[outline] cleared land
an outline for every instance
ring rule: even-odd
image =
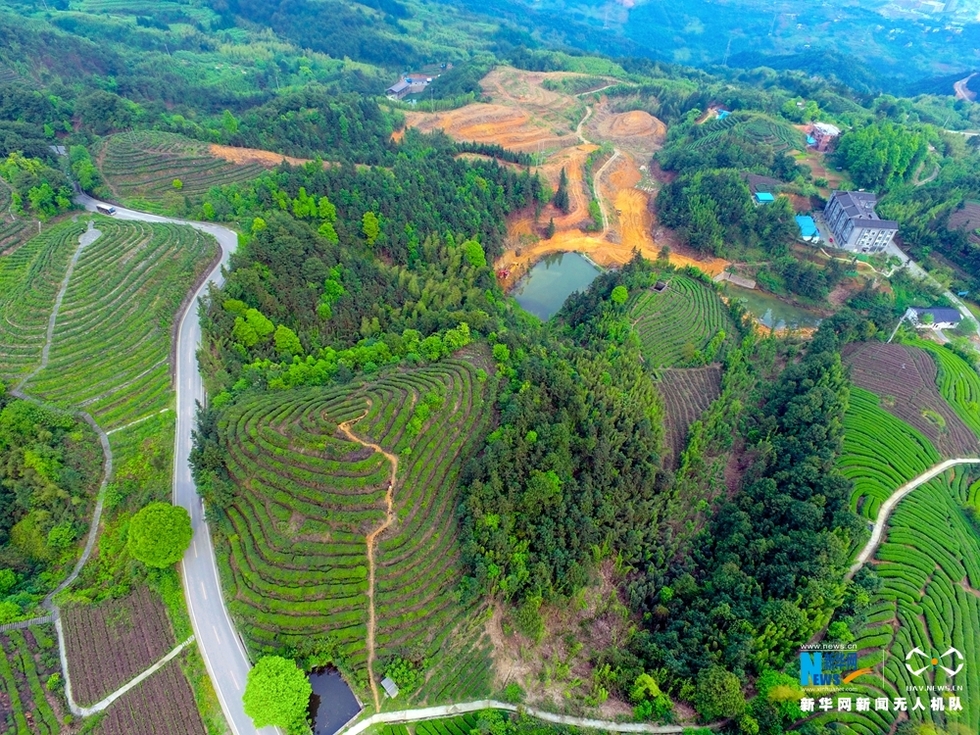
[[[974,201],[966,201],[962,209],[954,209],[949,217],[948,226],[949,230],[961,229],[966,231],[973,242],[980,242],[980,235],[977,231],[980,227],[980,202]]]
[[[858,666],[875,668],[873,673],[860,677],[848,687],[847,695],[871,697],[907,697],[910,711],[919,695],[925,708],[908,713],[915,724],[930,723],[945,730],[953,720],[972,730],[980,719],[980,673],[971,664],[980,659],[980,642],[975,634],[980,624],[980,539],[963,512],[964,506],[978,507],[978,483],[970,483],[966,472],[956,471],[921,486],[900,502],[889,522],[887,537],[872,563],[885,585],[872,601],[864,628],[858,632],[856,642],[861,654]],[[846,735],[861,735],[894,731],[897,715],[892,707],[886,712],[829,713],[818,718]],[[932,711],[930,698],[938,693],[907,691],[907,687],[943,686],[949,684],[963,688],[955,693],[964,709],[960,714]],[[913,654],[912,667],[927,666],[921,677],[911,674],[905,666],[905,656],[917,646],[928,657],[938,657],[942,666],[955,670],[959,663],[966,663],[962,671],[951,677],[941,668]],[[951,646],[963,653],[963,660],[944,654]]]
[[[583,99],[569,92],[553,91],[542,86],[545,81],[590,77],[562,72],[528,72],[500,66],[480,82],[491,104],[472,104],[456,110],[435,113],[407,112],[407,125],[426,131],[440,129],[455,139],[499,144],[506,148],[532,153],[540,158],[535,169],[555,190],[563,167],[569,180],[570,211],[565,213],[548,204],[537,218],[527,211],[509,220],[509,242],[496,267],[509,272],[503,283],[509,287],[540,258],[553,252],[574,251],[586,253],[600,265],[621,265],[629,260],[635,247],[652,259],[667,241],[657,242],[653,234],[656,223],[650,204],[650,190],[638,187],[642,178],[639,169],[662,144],[667,130],[663,123],[644,111],[612,112],[604,99],[587,109]],[[583,230],[591,221],[588,208],[593,193],[587,190],[584,166],[588,155],[604,142],[614,145],[621,154],[596,185],[604,203],[611,228],[603,235],[586,234]],[[542,239],[548,224],[553,218],[557,232],[551,239]],[[681,266],[693,261],[678,259]],[[721,260],[718,271],[728,264]]]
[[[678,368],[661,371],[658,387],[664,402],[666,413],[666,442],[671,451],[671,462],[675,467],[679,462],[680,456],[686,444],[688,431],[692,423],[697,420],[715,398],[720,394],[721,382],[721,368],[717,364],[700,368],[682,369]]]
[[[215,150],[207,144],[174,134],[154,131],[139,131],[116,134],[106,139],[97,156],[103,176],[113,193],[122,201],[155,211],[163,207],[179,206],[185,196],[193,199],[202,195],[211,187],[254,178],[266,169],[279,163],[283,157],[275,162],[242,156],[242,163],[234,162],[228,147],[219,147]],[[175,178],[183,184],[179,189],[174,187]]]
[[[175,642],[163,603],[148,589],[144,587],[124,598],[89,606],[72,606],[62,611],[70,678],[75,699],[84,706],[96,703],[154,664],[174,647]]]
[[[940,394],[976,436],[980,438],[980,375],[964,360],[948,349],[936,343],[925,340],[914,340],[911,344],[930,353],[938,366],[937,381]]]
[[[208,735],[196,706],[193,693],[180,667],[180,657],[177,657],[139,685],[113,703],[95,731],[99,735],[131,735],[135,733],[149,733],[153,735]]]
[[[0,634],[0,731],[6,735],[54,735],[72,730],[61,727],[63,719],[68,713],[67,706],[60,694],[46,690],[47,679],[61,670],[53,625],[33,626],[27,631],[16,630]]]
[[[491,415],[479,369],[491,368],[474,354],[417,369],[396,372],[358,387],[301,389],[258,397],[233,406],[219,421],[230,474],[239,491],[227,511],[231,534],[218,540],[217,550],[228,590],[229,605],[250,645],[262,650],[297,644],[312,636],[328,636],[344,666],[360,678],[366,673],[369,599],[367,537],[386,522],[391,461],[361,442],[372,442],[399,459],[391,493],[394,522],[376,537],[374,590],[376,674],[383,674],[386,656],[428,658],[427,681],[418,696],[406,690],[396,704],[478,696],[489,691],[488,647],[478,641],[480,630],[475,608],[461,606],[454,597],[460,574],[456,544],[457,477],[467,448],[487,428]],[[339,428],[341,424],[359,438],[355,443]]]
[[[50,401],[65,401],[85,408],[108,430],[170,405],[170,356],[173,320],[188,291],[217,249],[212,239],[189,227],[119,221],[98,217],[96,226],[103,234],[83,249],[66,290],[56,321],[47,367],[28,383],[29,392]],[[22,320],[32,326],[16,335],[16,349],[36,362],[43,341],[53,298],[50,278],[43,282],[47,302],[26,313]],[[77,239],[77,225],[64,228],[67,237]],[[18,300],[9,307],[14,315],[23,309]],[[16,257],[33,245],[33,241],[12,256]]]
[[[937,366],[930,354],[919,348],[896,344],[866,342],[847,345],[843,353],[845,361],[851,368],[851,376],[855,384],[880,396],[882,408],[918,430],[933,443],[943,456],[947,458],[973,456],[980,448],[977,438],[941,396],[937,387]]]
[[[699,352],[722,330],[731,335],[734,329],[724,304],[716,292],[710,287],[686,276],[675,274],[669,277],[669,286],[660,294],[651,288],[636,295],[630,307],[630,316],[640,339],[643,356],[652,367],[673,367],[691,363]]]

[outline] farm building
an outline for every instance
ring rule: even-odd
[[[811,242],[818,242],[820,238],[819,231],[813,218],[807,215],[796,215],[795,219],[800,231],[800,235],[801,239]]]
[[[874,208],[878,200],[874,193],[859,191],[844,191],[833,191],[824,211],[824,217],[834,236],[832,243],[838,248],[854,252],[882,252],[894,237],[898,229],[898,222],[880,219]]]
[[[828,150],[841,133],[840,129],[833,125],[826,123],[821,123],[817,122],[810,125],[807,131],[807,143],[812,147],[818,151],[824,152]]]
[[[753,195],[755,205],[756,204],[759,205],[771,203],[776,200],[772,193],[766,192],[758,192]]]
[[[942,307],[931,307],[927,308],[911,307],[906,311],[906,316],[917,329],[930,329],[937,330],[953,328],[957,326],[962,319],[961,313],[956,308]]]
[[[381,680],[381,684],[388,696],[393,699],[397,697],[399,690],[395,682],[389,677],[385,677]]]
[[[393,99],[401,99],[410,94],[417,94],[423,92],[432,81],[432,77],[422,76],[405,76],[386,90],[386,96]]]

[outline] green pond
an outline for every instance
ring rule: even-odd
[[[557,313],[569,295],[577,291],[584,291],[601,271],[586,258],[577,253],[565,252],[546,256],[532,267],[528,274],[517,283],[511,294],[524,309],[545,321]]]
[[[767,327],[779,329],[786,328],[814,327],[819,325],[821,318],[807,310],[791,305],[773,296],[760,291],[742,288],[728,282],[727,287],[727,294],[742,301],[748,311]]]

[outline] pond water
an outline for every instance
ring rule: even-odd
[[[545,321],[557,313],[568,296],[574,292],[585,290],[601,271],[585,257],[578,253],[566,252],[546,256],[532,267],[529,273],[518,282],[511,294],[524,309]]]
[[[766,327],[781,329],[786,328],[817,327],[821,321],[820,317],[811,312],[787,303],[771,295],[758,290],[742,288],[730,283],[726,284],[728,296],[742,300],[748,312],[754,316]]]
[[[313,690],[310,702],[309,711],[313,724],[313,735],[333,735],[345,724],[360,711],[361,707],[351,689],[334,667],[315,670],[308,676]]]

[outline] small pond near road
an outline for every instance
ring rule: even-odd
[[[815,314],[802,308],[791,305],[771,295],[758,290],[742,288],[730,283],[725,285],[728,297],[743,301],[747,311],[766,327],[779,329],[815,327],[819,325],[821,318]]]
[[[309,710],[313,723],[313,735],[333,735],[345,724],[360,711],[361,707],[353,692],[337,670],[332,668],[317,669],[310,673],[309,678],[313,690],[309,706]]]
[[[568,296],[576,291],[584,291],[601,271],[590,261],[579,253],[563,252],[546,256],[534,265],[526,276],[519,281],[510,294],[515,298],[522,308],[545,321],[557,313]]]

